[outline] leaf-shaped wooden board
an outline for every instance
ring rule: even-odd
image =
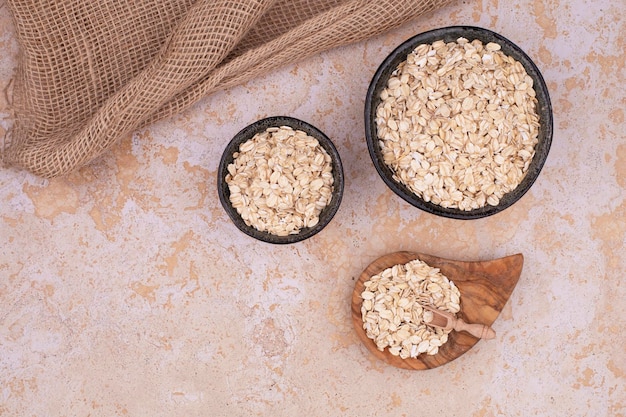
[[[434,368],[445,364],[461,356],[480,340],[464,332],[451,331],[447,343],[440,347],[438,353],[434,355],[421,354],[416,358],[403,359],[390,354],[387,349],[383,351],[378,350],[373,340],[368,338],[363,328],[361,313],[362,300],[360,296],[364,288],[364,283],[372,276],[394,265],[407,263],[418,258],[432,267],[436,267],[458,287],[461,295],[460,312],[456,315],[469,323],[481,323],[491,326],[504,307],[519,279],[523,264],[523,254],[518,254],[490,261],[469,262],[450,260],[426,254],[411,252],[396,252],[378,258],[363,271],[355,285],[352,297],[352,318],[354,327],[360,339],[374,356],[396,367],[407,369],[422,370]],[[495,341],[488,341],[484,343],[492,343]]]

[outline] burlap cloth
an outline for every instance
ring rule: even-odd
[[[110,148],[122,137],[143,126],[182,111],[209,93],[236,85],[278,67],[334,47],[362,40],[402,24],[445,4],[450,0],[388,0],[368,1],[346,0],[130,0],[5,0],[13,16],[20,53],[12,88],[14,123],[2,151],[4,165],[21,167],[46,178],[64,175],[88,163]]]

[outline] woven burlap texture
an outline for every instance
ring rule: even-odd
[[[103,0],[5,0],[13,16],[20,53],[12,87],[14,122],[2,153],[4,165],[20,167],[46,178],[61,176],[82,167],[108,150],[121,138],[144,126],[182,111],[210,93],[242,83],[276,68],[331,48],[365,39],[393,28],[445,4],[450,0],[344,1],[334,0],[135,0],[131,1]]]

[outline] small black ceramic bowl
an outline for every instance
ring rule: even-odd
[[[382,63],[377,70],[368,89],[365,104],[365,126],[366,140],[371,158],[376,169],[383,180],[392,191],[412,205],[427,212],[444,217],[459,219],[475,219],[489,216],[502,211],[518,201],[530,188],[538,176],[546,160],[551,144],[553,132],[553,120],[551,104],[546,84],[539,70],[530,58],[516,45],[501,35],[486,29],[467,26],[455,26],[432,30],[419,34],[409,39],[396,48]],[[446,208],[431,202],[426,202],[404,185],[394,180],[392,171],[384,162],[380,149],[376,123],[376,110],[381,101],[380,93],[386,86],[388,80],[401,62],[405,61],[409,53],[422,44],[431,44],[439,40],[451,43],[462,37],[471,41],[478,39],[484,44],[494,42],[499,44],[503,53],[512,57],[523,65],[527,73],[533,80],[537,103],[536,109],[540,122],[538,142],[535,148],[535,154],[524,178],[517,188],[503,196],[497,206],[488,205],[469,211],[451,208]]]
[[[262,241],[275,244],[286,244],[298,242],[307,239],[321,231],[332,219],[340,206],[344,187],[344,178],[343,169],[339,153],[332,142],[325,134],[315,127],[303,121],[288,116],[276,116],[260,120],[246,127],[236,134],[227,146],[221,158],[218,170],[218,193],[222,205],[234,224],[245,234]],[[228,165],[232,163],[234,159],[233,153],[238,152],[241,144],[247,141],[257,134],[265,131],[271,127],[288,126],[295,130],[299,130],[317,139],[320,145],[332,159],[332,171],[334,180],[332,197],[330,203],[320,212],[319,221],[315,226],[302,228],[298,233],[285,236],[280,236],[259,230],[246,224],[237,211],[230,203],[230,190],[225,178],[228,173]]]

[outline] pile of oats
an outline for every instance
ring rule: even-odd
[[[376,111],[377,134],[384,161],[394,172],[394,178],[424,200],[445,207],[468,211],[489,205],[496,206],[505,194],[515,189],[523,179],[533,158],[538,140],[539,119],[536,109],[537,102],[532,80],[520,62],[501,52],[499,44],[458,38],[456,42],[439,41],[420,45],[395,70],[380,95],[382,101]]]
[[[230,191],[229,201],[247,225],[268,233],[279,236],[297,234],[304,228],[313,227],[318,223],[321,211],[331,202],[334,182],[331,157],[315,138],[302,131],[286,126],[269,128],[240,145],[239,151],[235,153],[233,162],[227,166],[228,172],[225,179]]]
[[[460,311],[460,292],[454,284],[436,268],[431,267],[421,260],[417,259],[402,265],[395,265],[372,277],[364,283],[365,287],[361,295],[363,302],[361,308],[363,327],[367,336],[375,342],[378,349],[382,351],[387,348],[390,353],[403,359],[416,357],[423,353],[430,355],[436,354],[442,345],[447,342],[450,331],[428,325],[428,314],[432,320],[432,312],[426,310],[421,306],[426,305],[455,314]]]

